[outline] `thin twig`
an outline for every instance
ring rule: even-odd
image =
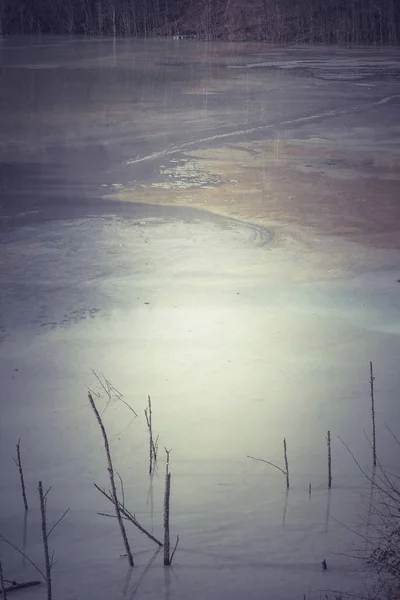
[[[337,437],[345,447],[353,459],[360,471],[363,475],[369,482],[373,482],[373,480],[368,474],[361,466],[359,462],[356,458],[354,454],[340,436]],[[380,485],[374,480],[374,485],[376,489],[377,489],[390,499],[397,505],[398,500],[396,496],[392,496],[389,491]],[[396,491],[398,494],[397,490]]]
[[[70,510],[69,508],[65,510],[65,511],[62,515],[51,528],[47,535],[48,539],[50,536],[50,535],[52,532],[59,524],[64,518],[69,511]]]
[[[119,508],[121,513],[125,519],[129,521],[143,533],[158,545],[162,548],[163,544],[149,532],[138,522],[136,518],[126,507],[119,503]],[[105,490],[101,489],[97,484],[94,484],[95,488],[111,502],[114,503],[111,493],[108,494]],[[112,516],[107,514],[103,513],[97,513],[106,516]]]
[[[261,458],[257,458],[249,455],[247,455],[248,458],[265,463],[269,465],[274,467],[280,471],[286,476],[288,474],[284,470],[275,464]]]
[[[385,426],[393,438],[400,447],[400,441],[393,432],[390,428],[386,422],[385,421]]]
[[[108,399],[106,406],[103,412],[104,413],[107,409],[111,402],[112,398],[112,394],[114,394],[117,400],[121,401],[136,417],[138,416],[136,412],[123,398],[123,394],[117,390],[109,380],[105,377],[103,373],[95,371],[93,368],[92,371],[98,382],[102,388],[106,395]]]
[[[166,463],[168,467],[170,459],[170,454],[172,450],[172,448],[168,450],[164,447],[164,449],[166,453],[167,458],[166,459]]]
[[[8,544],[32,565],[41,576],[42,577],[44,581],[46,581],[46,577],[42,570],[19,548],[6,538],[2,535],[0,533],[0,540]]]
[[[110,404],[112,400],[112,388],[110,384],[105,377],[101,372],[96,372],[93,368],[92,371],[98,382],[105,393],[107,397],[107,402],[105,407],[103,411],[103,413],[106,411]],[[99,398],[100,394],[95,395]]]
[[[116,515],[114,514],[105,513],[101,512],[97,512],[97,515],[101,516],[115,519],[116,517]],[[127,517],[123,516],[122,518],[127,521],[128,521]]]
[[[134,415],[136,417],[138,417],[138,415],[134,409],[124,400],[123,401],[122,397],[119,397],[118,400],[124,404]]]
[[[175,545],[170,558],[169,564],[171,565],[173,560],[174,555],[176,551],[179,541],[179,535],[177,535],[177,537]]]

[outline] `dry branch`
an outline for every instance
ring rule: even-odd
[[[46,517],[46,507],[45,496],[43,492],[42,482],[39,480],[38,487],[40,503],[40,507],[42,526],[42,537],[44,550],[45,560],[46,586],[47,584],[47,599],[52,600],[52,593],[51,570],[51,564],[49,555],[48,540],[47,526]]]
[[[395,435],[386,422],[385,421],[385,426],[397,444],[400,446],[400,442],[399,438]]]
[[[11,592],[39,585],[43,582],[37,581],[30,581],[28,582],[20,583],[14,582],[10,585],[5,587],[5,591],[7,592]],[[7,598],[3,591],[3,598]]]
[[[55,529],[64,518],[66,516],[70,509],[66,509],[62,515],[51,528],[47,535],[48,539],[49,538],[54,529]]]
[[[124,518],[129,521],[143,533],[158,545],[162,548],[163,544],[160,541],[144,528],[137,520],[134,514],[133,514],[123,505],[119,501],[119,509]],[[94,484],[95,488],[111,502],[114,504],[112,496],[102,489],[96,484]],[[116,518],[115,515],[110,515],[103,513],[97,513],[103,516],[113,517]]]
[[[2,541],[8,544],[34,567],[39,574],[40,574],[44,581],[46,581],[46,577],[42,570],[17,546],[14,544],[9,540],[2,535],[0,533],[0,541]]]
[[[328,431],[327,436],[328,457],[328,488],[331,488],[332,482],[331,462],[331,436],[330,431]]]
[[[107,402],[103,412],[104,413],[112,402],[112,396],[114,395],[117,400],[122,402],[134,415],[136,417],[138,416],[136,412],[123,398],[123,394],[117,390],[109,380],[102,373],[97,371],[93,369],[92,371],[98,382],[100,386],[103,390],[107,397]]]
[[[284,458],[286,470],[283,469],[277,465],[271,462],[264,459],[255,457],[248,455],[246,456],[250,459],[265,463],[275,468],[285,475],[286,479],[287,488],[289,488],[289,472],[288,463],[287,452],[286,439],[283,440],[284,446]]]
[[[247,455],[248,458],[265,463],[271,466],[272,466],[280,471],[286,476],[287,473],[281,468],[275,464],[271,462],[261,458],[257,458],[249,455]]]
[[[107,434],[103,423],[90,391],[88,393],[89,401],[94,412],[102,433],[108,466],[113,502],[115,508],[116,514],[128,559],[130,566],[134,566],[134,562],[123,521],[121,515],[120,504],[117,495],[114,472],[109,444]]]
[[[152,409],[151,398],[152,397],[148,396],[148,406],[144,411],[146,419],[148,429],[149,433],[149,473],[151,474],[153,470],[153,464],[157,461],[158,443],[158,436],[155,442],[154,439],[152,425]]]
[[[14,461],[18,468],[19,474],[20,475],[21,489],[22,496],[25,510],[28,510],[28,503],[27,501],[25,485],[22,464],[20,448],[20,439],[18,439],[18,442],[16,446],[17,452],[17,459],[14,458]]]
[[[179,543],[179,535],[177,535],[176,542],[173,550],[171,554],[170,561],[169,565],[170,564],[171,566],[173,558]]]
[[[373,462],[374,468],[377,463],[376,448],[376,438],[375,415],[375,407],[374,388],[374,384],[375,378],[373,372],[373,364],[370,360],[370,389],[371,407],[372,429],[372,440],[373,458]]]
[[[286,481],[287,487],[289,490],[289,468],[288,464],[287,447],[286,439],[285,437],[283,441],[284,449],[284,457],[286,472]]]

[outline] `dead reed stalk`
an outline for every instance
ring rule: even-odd
[[[118,500],[116,488],[114,472],[109,444],[107,434],[100,415],[96,406],[91,392],[89,390],[88,395],[89,401],[97,420],[102,433],[107,460],[109,476],[110,480],[113,502],[123,541],[130,566],[134,566],[133,558],[120,510],[120,504]]]
[[[286,439],[285,437],[283,441],[284,449],[284,457],[286,472],[286,481],[287,489],[289,489],[289,468],[288,464],[287,447]]]
[[[166,457],[166,474],[165,483],[164,506],[164,566],[171,566],[173,558],[179,542],[179,536],[177,536],[176,542],[172,554],[170,551],[170,531],[169,527],[170,505],[170,496],[171,478],[171,474],[169,471],[169,466],[170,454],[171,450],[167,450],[165,447]]]
[[[44,495],[43,490],[42,482],[39,480],[38,487],[40,502],[40,507],[42,527],[42,535],[44,551],[45,559],[45,571],[47,590],[47,600],[52,600],[52,592],[51,569],[51,563],[49,554],[48,541],[47,523],[46,516],[46,498],[48,491]]]
[[[152,423],[152,409],[151,398],[152,397],[148,396],[148,406],[144,411],[146,419],[148,429],[149,433],[149,473],[151,474],[153,470],[154,465],[157,460],[158,444],[158,436],[154,442]]]
[[[25,510],[28,510],[28,504],[27,500],[26,491],[23,472],[21,456],[20,447],[20,439],[18,439],[18,442],[16,446],[17,452],[17,458],[13,459],[15,463],[17,466],[19,472],[21,485],[21,491]]]
[[[170,538],[169,523],[170,501],[170,493],[171,475],[169,472],[169,459],[170,451],[165,449],[166,455],[167,456],[166,463],[165,493],[164,498],[164,566],[170,566]]]
[[[7,600],[7,591],[5,585],[3,573],[2,563],[0,560],[0,587],[2,595],[4,600]]]
[[[107,398],[105,410],[113,403],[113,397],[118,401],[125,405],[132,413],[136,419],[137,415],[136,411],[123,399],[123,394],[117,390],[109,380],[102,373],[97,371],[93,369],[92,371],[99,384],[101,388],[104,392]]]
[[[48,489],[46,493],[43,493],[42,481],[39,481],[38,486],[42,528],[42,535],[45,559],[45,579],[47,587],[47,599],[52,600],[52,589],[51,572],[54,556],[54,550],[50,560],[48,541],[50,536],[53,531],[63,519],[69,511],[69,507],[49,530],[47,528],[47,516],[46,512],[47,506],[47,496],[51,488]]]
[[[5,588],[6,593],[15,591],[32,587],[39,585],[41,585],[42,581],[31,581],[20,583],[15,582],[17,581],[13,581],[10,585]],[[3,598],[8,596],[3,596]]]
[[[373,372],[373,364],[370,360],[370,391],[371,405],[372,427],[372,439],[373,461],[373,465],[375,468],[377,464],[376,445],[376,439],[375,416],[375,409],[374,388],[374,384],[375,378]]]
[[[328,488],[331,488],[332,482],[331,462],[331,435],[329,430],[327,433],[327,437],[328,457]]]

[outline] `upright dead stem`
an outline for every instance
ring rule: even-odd
[[[373,372],[373,364],[370,360],[370,389],[371,405],[372,427],[372,438],[373,460],[373,465],[375,468],[377,464],[376,447],[376,440],[375,417],[375,411],[374,388],[374,384],[375,378]]]
[[[286,439],[285,437],[283,441],[284,449],[284,457],[286,473],[286,483],[288,490],[289,488],[289,469],[288,465],[287,446]]]
[[[104,444],[108,465],[108,469],[110,480],[112,496],[116,514],[128,559],[130,566],[134,566],[133,558],[127,536],[120,510],[120,506],[117,494],[114,473],[109,444],[107,434],[101,418],[90,391],[88,393],[89,401],[94,412],[103,436]]]
[[[171,475],[169,471],[169,462],[170,454],[171,450],[167,450],[165,447],[166,457],[166,476],[165,485],[164,508],[164,566],[170,566],[179,543],[179,535],[177,535],[176,542],[171,554],[170,550],[170,532],[169,527],[170,505],[170,497]]]
[[[47,526],[46,517],[46,500],[45,496],[43,492],[42,482],[39,480],[38,487],[40,502],[40,507],[42,526],[42,535],[44,551],[45,559],[45,570],[47,590],[47,600],[52,600],[52,593],[51,570],[51,564],[49,555],[48,540]]]
[[[153,470],[153,466],[157,459],[158,445],[158,438],[154,441],[152,425],[152,409],[151,398],[152,397],[148,396],[148,406],[144,411],[148,428],[149,434],[149,473],[151,474]]]
[[[328,488],[331,488],[332,482],[331,463],[331,435],[329,430],[327,433],[327,437],[328,457]]]
[[[19,472],[21,485],[21,491],[25,510],[28,510],[28,503],[27,501],[25,485],[22,464],[20,448],[20,439],[18,439],[18,442],[16,446],[17,452],[17,458],[13,460],[17,466]]]
[[[3,573],[2,563],[0,560],[0,587],[2,595],[4,600],[7,600],[7,593],[5,585]]]
[[[164,566],[170,566],[170,538],[169,523],[170,501],[170,491],[171,475],[169,472],[169,458],[170,452],[165,448],[166,456],[166,473],[165,484],[164,507]]]

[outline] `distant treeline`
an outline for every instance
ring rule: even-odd
[[[191,35],[203,39],[256,40],[278,43],[296,42],[304,43],[395,45],[400,42],[400,0],[0,0],[0,34],[80,34],[142,36],[159,35]]]

